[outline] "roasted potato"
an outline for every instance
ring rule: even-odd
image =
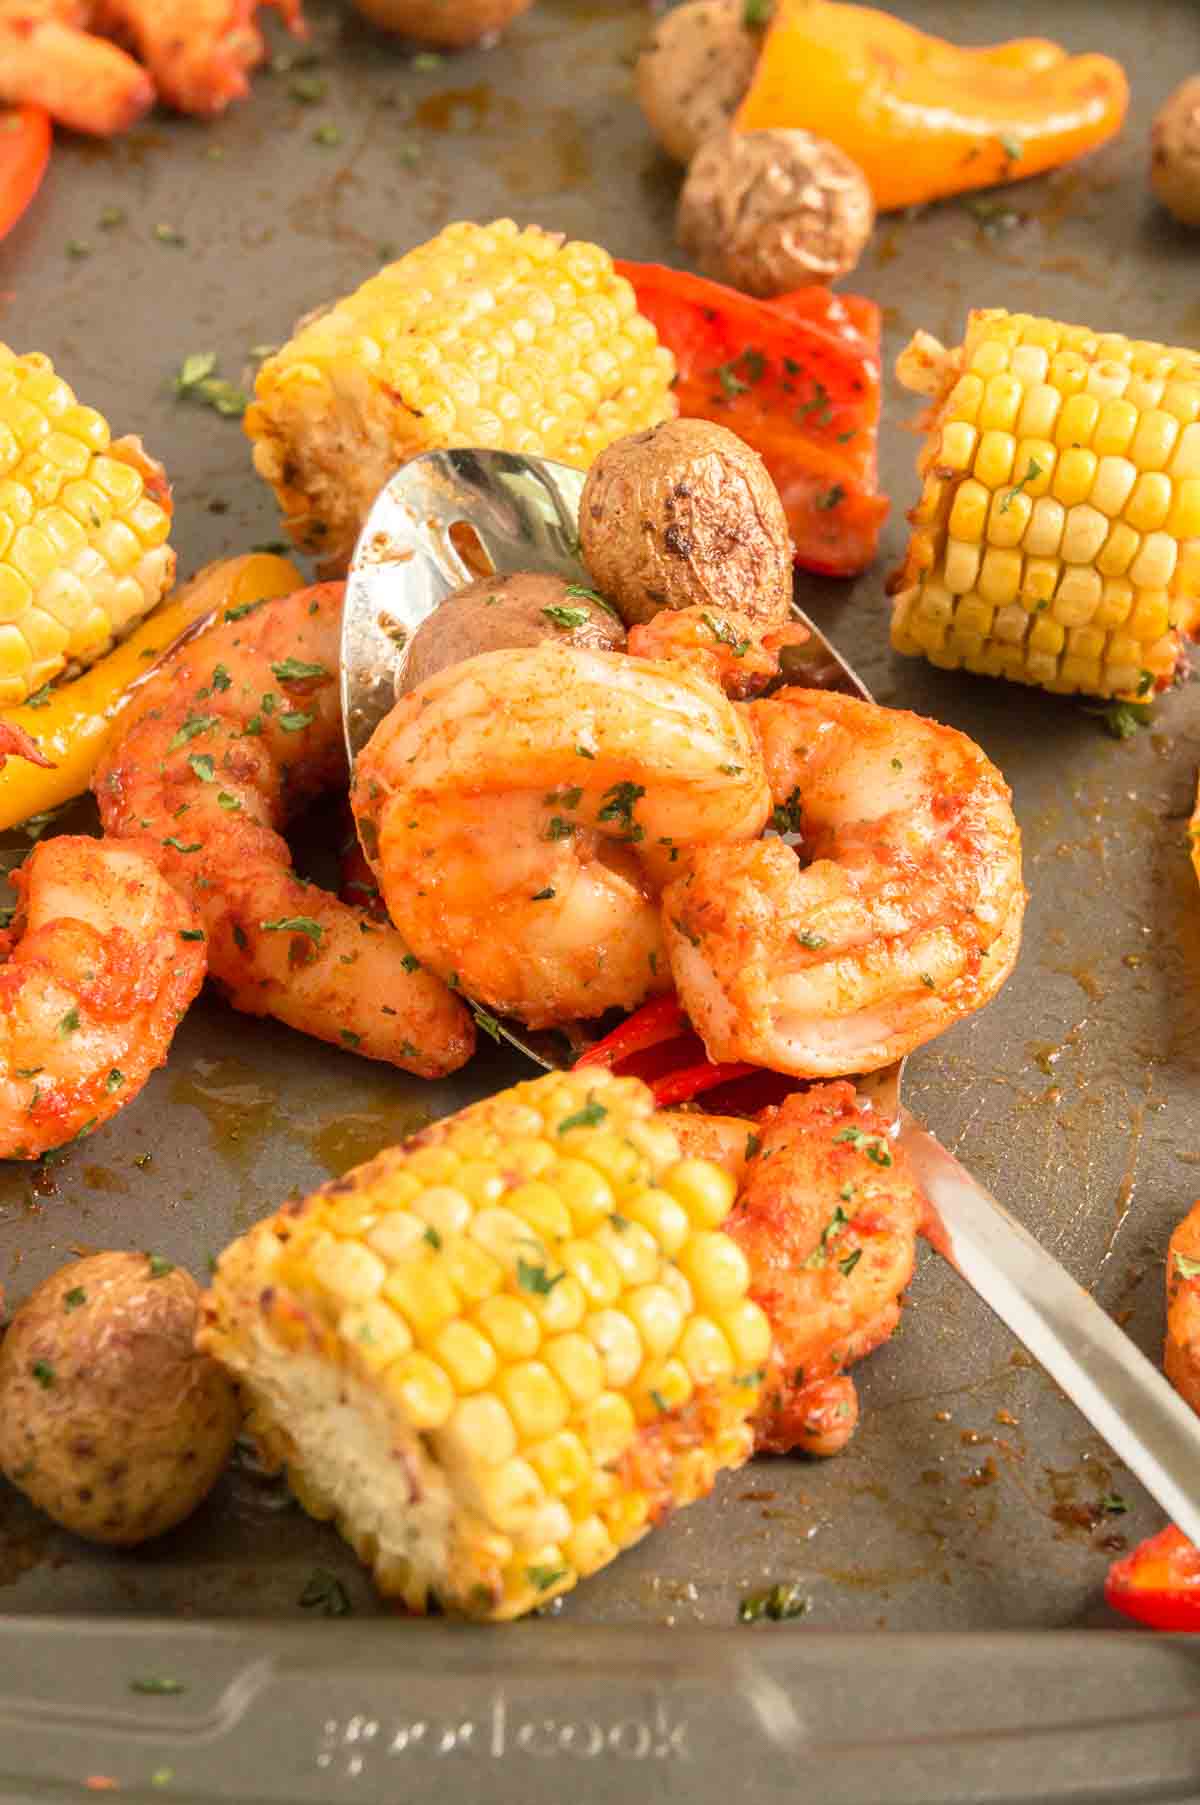
[[[643,113],[664,151],[678,163],[688,164],[700,144],[714,132],[729,125],[751,83],[760,51],[761,33],[746,25],[746,0],[689,0],[660,18],[636,65],[636,91]]]
[[[1200,76],[1192,76],[1171,94],[1155,116],[1151,140],[1151,185],[1159,201],[1181,222],[1190,226],[1200,226]]]
[[[221,1367],[193,1346],[199,1315],[199,1287],[184,1270],[143,1252],[104,1252],[70,1263],[46,1279],[15,1314],[0,1345],[0,1470],[56,1522],[86,1539],[127,1546],[159,1535],[188,1516],[208,1493],[227,1462],[242,1421],[235,1388]]]
[[[458,49],[472,46],[500,32],[532,5],[532,0],[354,0],[357,10],[376,27],[399,36],[447,49]]]
[[[591,467],[581,499],[580,533],[583,556],[597,588],[614,603],[628,626],[652,619],[661,609],[705,605],[737,609],[765,630],[788,619],[792,594],[792,549],[785,513],[777,491],[759,455],[727,428],[697,418],[679,419],[618,441],[602,452]]]
[[[830,283],[855,268],[872,232],[875,214],[871,190],[860,168],[838,147],[804,131],[779,129],[741,134],[727,128],[706,139],[691,162],[679,201],[676,227],[680,245],[708,276],[759,297],[777,296],[813,283]]]
[[[513,647],[534,646],[547,639],[602,651],[624,651],[626,631],[613,609],[588,595],[581,585],[568,585],[563,579],[548,573],[516,573],[508,577],[482,578],[446,598],[413,635],[400,693],[410,691],[439,671],[480,653]]]

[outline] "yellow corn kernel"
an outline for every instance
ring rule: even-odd
[[[999,373],[1007,371],[1009,362],[1009,350],[996,339],[986,339],[970,352],[970,370],[984,380],[979,401],[981,409],[986,400],[988,379],[993,378]]]
[[[1175,484],[1171,509],[1165,523],[1165,530],[1178,541],[1200,537],[1200,479],[1189,478]]]
[[[1026,494],[1015,488],[1007,488],[993,496],[987,524],[987,537],[989,544],[1001,547],[1015,547],[1021,543],[1030,520],[1034,504]]]
[[[490,1206],[476,1211],[471,1221],[468,1232],[474,1242],[504,1264],[514,1263],[518,1257],[528,1257],[533,1248],[534,1240],[529,1225],[512,1211],[502,1206]]]
[[[679,1254],[678,1264],[702,1307],[720,1308],[734,1304],[744,1296],[749,1284],[749,1268],[741,1248],[727,1236],[716,1233],[696,1233]]]
[[[1103,577],[1100,603],[1094,617],[1096,624],[1109,629],[1122,625],[1130,614],[1133,603],[1133,586],[1126,579],[1117,577]],[[1115,636],[1111,644],[1115,646],[1117,642]],[[1110,647],[1110,656],[1114,655]]]
[[[611,1255],[626,1286],[646,1285],[657,1276],[661,1257],[657,1241],[647,1229],[626,1217],[619,1217],[620,1227],[611,1218],[596,1229],[594,1240]]]
[[[974,479],[968,479],[958,486],[949,518],[948,531],[953,538],[968,543],[979,543],[983,538],[991,497],[984,485]]]
[[[1093,395],[1081,392],[1070,396],[1065,400],[1059,414],[1055,431],[1055,442],[1062,453],[1088,447],[1099,418],[1101,404]]]
[[[532,1227],[538,1234],[551,1242],[569,1237],[574,1229],[571,1214],[554,1186],[538,1180],[532,1180],[509,1191],[505,1200],[506,1206]]]
[[[1137,468],[1126,456],[1104,455],[1099,458],[1095,480],[1088,503],[1112,520],[1120,515],[1128,500],[1138,476]]]
[[[417,1146],[408,1154],[407,1176],[416,1181],[420,1187],[452,1185],[458,1173],[460,1162],[457,1154],[447,1146]]]
[[[1022,558],[1019,550],[989,546],[982,561],[978,587],[979,595],[994,607],[1013,601],[1020,591],[1022,572]]]
[[[1089,623],[1100,603],[1102,591],[1102,581],[1098,572],[1091,566],[1073,566],[1064,569],[1052,607],[1053,616],[1065,627],[1076,627]]]
[[[673,1256],[684,1243],[691,1231],[691,1224],[686,1210],[666,1189],[658,1188],[643,1191],[624,1202],[623,1212],[628,1218],[639,1223],[653,1235],[658,1245],[668,1257]]]
[[[580,1413],[579,1431],[594,1461],[603,1466],[615,1461],[625,1452],[636,1430],[634,1413],[627,1399],[617,1391],[605,1391]]]
[[[716,1229],[728,1216],[736,1195],[736,1182],[730,1174],[706,1161],[684,1158],[669,1169],[663,1177],[663,1185],[685,1210],[694,1228],[701,1229]]]
[[[579,1436],[571,1430],[563,1430],[527,1450],[526,1457],[536,1472],[545,1490],[551,1497],[561,1499],[568,1497],[584,1484],[591,1472],[591,1461]]]
[[[608,1308],[596,1311],[585,1320],[584,1331],[598,1353],[604,1365],[606,1383],[615,1390],[621,1390],[631,1383],[642,1362],[643,1348],[636,1329],[629,1316],[620,1310]]]
[[[1066,636],[1066,629],[1048,614],[1038,615],[1029,628],[1028,644],[1032,652],[1045,654],[1052,658],[1057,658],[1065,646]]]
[[[498,1369],[498,1361],[493,1345],[472,1323],[457,1318],[447,1323],[438,1333],[431,1344],[431,1351],[448,1373],[459,1394],[479,1391],[491,1383]]]
[[[975,453],[978,437],[976,429],[965,421],[951,420],[943,429],[934,461],[938,467],[963,474],[970,469]]]
[[[1166,633],[1169,621],[1168,597],[1161,589],[1140,594],[1137,599],[1129,619],[1129,630],[1143,643],[1153,640]]]
[[[1024,540],[1024,550],[1033,556],[1050,558],[1058,555],[1066,520],[1066,511],[1061,502],[1046,495],[1037,499],[1033,504]]]
[[[772,1340],[771,1325],[763,1309],[750,1299],[744,1299],[737,1303],[714,1313],[714,1319],[732,1349],[738,1371],[752,1370],[763,1366],[769,1354]]]
[[[1086,500],[1094,484],[1098,461],[1094,451],[1076,446],[1072,446],[1062,451],[1056,467],[1052,488],[1053,496],[1069,508]]]
[[[485,1299],[477,1308],[475,1317],[479,1326],[495,1348],[502,1361],[507,1362],[530,1358],[539,1350],[541,1333],[537,1318],[526,1302],[510,1296],[496,1296]]]
[[[560,1251],[562,1266],[578,1281],[591,1305],[601,1307],[612,1304],[620,1296],[622,1289],[621,1274],[612,1255],[595,1241],[576,1239],[565,1244]]]
[[[1162,471],[1170,460],[1180,437],[1180,423],[1172,414],[1152,406],[1140,416],[1130,447],[1130,457],[1142,472]]]
[[[445,1323],[459,1313],[460,1301],[440,1262],[432,1259],[410,1259],[395,1267],[384,1282],[383,1294],[389,1303],[403,1314],[417,1341],[422,1344],[429,1343]]]
[[[563,1544],[565,1557],[580,1575],[585,1577],[596,1571],[612,1559],[617,1550],[606,1526],[599,1516],[591,1515],[578,1522]]]
[[[480,1465],[502,1465],[513,1456],[517,1447],[517,1436],[511,1417],[500,1400],[488,1390],[456,1401],[444,1420],[438,1438],[438,1451],[445,1460],[471,1470]]]
[[[456,1180],[456,1188],[476,1207],[484,1207],[496,1204],[506,1189],[505,1181],[492,1161],[485,1157],[465,1160],[459,1169]]]
[[[1122,398],[1111,398],[1102,403],[1091,440],[1092,448],[1099,457],[1124,457],[1128,452],[1138,423],[1138,411],[1129,400]]]
[[[1097,567],[1102,575],[1123,576],[1141,547],[1141,536],[1125,522],[1119,521],[1113,524],[1106,541],[1097,556]]]
[[[326,1293],[344,1305],[364,1302],[374,1297],[381,1289],[387,1276],[387,1266],[368,1248],[353,1241],[337,1241],[330,1235],[320,1237],[320,1247],[314,1242],[311,1255],[318,1282]]]
[[[675,1294],[664,1284],[652,1283],[640,1286],[625,1298],[625,1307],[648,1357],[658,1358],[669,1353],[676,1345],[684,1325],[684,1313]]]
[[[646,1364],[639,1374],[633,1393],[633,1403],[638,1422],[643,1425],[657,1421],[663,1414],[681,1409],[687,1404],[693,1394],[693,1382],[687,1367],[679,1357],[672,1357]]]
[[[985,647],[985,656],[995,653],[1001,667],[1004,665],[1006,647],[1019,645],[1023,640],[1028,627],[1029,614],[1025,605],[1019,600],[994,611],[991,630],[992,639],[997,643],[992,648]],[[998,669],[994,674],[1002,674],[1002,669]]]
[[[993,490],[1010,481],[1013,475],[1016,443],[1012,433],[990,430],[981,435],[974,463],[973,475],[989,490]]]
[[[353,1351],[360,1363],[372,1372],[379,1372],[413,1349],[412,1337],[403,1318],[385,1303],[375,1300],[347,1308],[338,1319],[337,1331],[340,1341]]]
[[[600,1394],[606,1383],[605,1364],[596,1346],[585,1334],[570,1332],[547,1341],[542,1347],[542,1357],[574,1404],[587,1403]]]
[[[535,1470],[523,1459],[515,1457],[481,1474],[478,1485],[481,1508],[488,1520],[501,1532],[521,1535],[526,1529],[534,1512],[546,1500],[543,1488]]]
[[[992,631],[995,609],[976,595],[963,597],[955,614],[954,629],[960,643],[970,639],[982,638]]]
[[[946,404],[947,420],[973,424],[977,419],[984,392],[984,384],[981,375],[974,372],[967,372],[960,377],[951,391]]]
[[[1059,390],[1050,383],[1042,382],[1027,387],[1017,421],[1017,430],[1019,437],[1049,441],[1053,434],[1063,398]]]
[[[598,1513],[606,1525],[613,1540],[618,1547],[627,1547],[640,1538],[646,1529],[649,1510],[648,1501],[644,1494],[625,1492],[603,1505]]]
[[[1102,356],[1090,366],[1086,386],[1087,394],[1101,402],[1122,397],[1130,383],[1130,371],[1127,365],[1118,358],[1109,359]]]
[[[543,1361],[526,1361],[517,1363],[502,1370],[497,1381],[499,1392],[508,1409],[520,1438],[525,1441],[543,1439],[565,1425],[570,1410],[567,1395],[549,1367]]]
[[[1165,590],[1174,576],[1178,553],[1177,542],[1164,532],[1152,532],[1145,536],[1140,549],[1129,570],[1130,579],[1137,587],[1149,590]]]
[[[461,1232],[467,1227],[472,1215],[471,1203],[462,1191],[448,1185],[434,1185],[422,1192],[412,1205],[412,1212],[440,1236],[448,1236]]]
[[[497,1293],[504,1283],[504,1269],[494,1257],[478,1246],[467,1236],[457,1236],[445,1243],[441,1261],[444,1272],[465,1304],[472,1305]]]
[[[631,1189],[645,1184],[647,1176],[647,1162],[635,1147],[622,1138],[607,1132],[591,1131],[587,1143],[587,1161],[604,1175],[614,1191],[614,1205],[618,1195],[623,1196]],[[569,1150],[571,1135],[581,1135],[588,1131],[572,1130],[565,1138]]]
[[[730,1378],[734,1371],[734,1358],[728,1342],[714,1321],[702,1316],[692,1318],[685,1328],[679,1344],[678,1354],[694,1383],[698,1385],[715,1384]]]
[[[455,1393],[449,1378],[435,1361],[422,1353],[414,1351],[403,1356],[383,1372],[380,1382],[385,1391],[400,1407],[415,1431],[437,1430],[446,1422],[455,1406]]]
[[[1071,565],[1093,565],[1109,534],[1110,522],[1106,515],[1086,502],[1068,508],[1061,547],[1061,554],[1065,562]]]
[[[584,1234],[615,1211],[616,1206],[612,1188],[607,1179],[591,1164],[580,1160],[562,1159],[555,1166],[553,1182],[562,1200],[570,1212],[576,1234]]]
[[[1172,496],[1172,482],[1160,471],[1146,471],[1137,478],[1124,511],[1126,520],[1137,532],[1146,533],[1156,531],[1164,526],[1170,511]]]
[[[951,538],[946,544],[943,573],[945,586],[952,594],[965,595],[973,589],[977,581],[982,553],[979,544],[970,544]]]

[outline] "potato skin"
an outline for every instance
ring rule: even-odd
[[[753,78],[761,46],[761,35],[744,25],[745,0],[687,0],[660,19],[638,60],[635,76],[637,96],[647,122],[666,154],[679,163],[688,164],[703,139],[730,123]]]
[[[764,630],[788,620],[792,596],[792,548],[783,505],[759,455],[727,428],[701,419],[676,420],[613,443],[592,464],[581,499],[580,533],[583,556],[597,588],[612,600],[628,625],[650,620],[662,609],[701,605],[736,608]]]
[[[1181,84],[1167,99],[1157,113],[1152,126],[1150,182],[1156,197],[1182,224],[1200,227],[1200,76],[1193,76]]]
[[[129,1546],[160,1535],[190,1514],[210,1490],[226,1464],[241,1424],[236,1390],[218,1363],[194,1350],[200,1290],[181,1267],[161,1272],[144,1252],[104,1252],[70,1263],[47,1278],[15,1314],[0,1345],[0,1470],[57,1523],[90,1541]]]
[[[836,146],[801,130],[775,130],[746,133],[724,130],[707,139],[693,158],[679,199],[676,231],[681,246],[707,276],[761,298],[775,297],[814,283],[831,283],[855,268],[873,230],[875,213],[872,192],[860,168]]]
[[[529,572],[478,580],[447,597],[414,634],[399,693],[407,693],[439,671],[482,652],[518,647],[532,647],[546,640],[605,651],[624,651],[626,634],[621,622],[606,606],[570,591],[571,586],[554,574]],[[573,628],[558,625],[543,612],[553,606],[587,614],[586,620]]]
[[[390,33],[447,49],[467,48],[501,31],[530,7],[534,0],[354,0],[357,10],[375,26]]]

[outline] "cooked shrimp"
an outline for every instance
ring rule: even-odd
[[[755,1120],[672,1111],[666,1115],[686,1154],[715,1159],[739,1181],[738,1197],[724,1227],[740,1244],[752,1271],[751,1293],[770,1318],[775,1341],[756,1425],[756,1446],[761,1452],[833,1454],[846,1444],[858,1422],[858,1403],[852,1382],[842,1369],[887,1341],[899,1319],[901,1294],[912,1276],[916,1235],[925,1209],[901,1151],[889,1141],[886,1122],[843,1081],[796,1093]]]
[[[342,584],[329,584],[228,611],[220,622],[170,655],[142,689],[100,762],[93,784],[106,834],[151,833],[160,869],[199,909],[209,938],[209,970],[238,1010],[274,1017],[307,1033],[429,1077],[461,1067],[474,1048],[473,1024],[465,1008],[433,974],[422,971],[399,932],[295,876],[281,828],[302,803],[343,778],[345,770],[337,681]]]
[[[804,644],[811,636],[808,629],[796,621],[763,633],[761,622],[730,609],[694,606],[680,609],[662,608],[652,619],[629,630],[628,652],[639,657],[687,663],[720,685],[730,698],[740,700],[761,693],[780,673],[780,654],[787,646]]]
[[[38,103],[64,125],[90,134],[109,135],[129,128],[159,99],[183,112],[212,115],[248,91],[247,72],[262,61],[267,47],[255,24],[258,0],[0,0],[0,101]],[[304,34],[299,0],[265,0],[279,9],[294,32]]]
[[[1166,1271],[1166,1335],[1164,1351],[1164,1369],[1167,1377],[1191,1408],[1200,1414],[1200,1201],[1176,1227],[1169,1244]]]
[[[425,965],[488,1006],[537,1026],[593,1017],[612,1007],[631,1008],[668,983],[657,899],[658,886],[684,846],[748,838],[760,832],[770,807],[765,780],[749,724],[708,679],[684,667],[550,643],[481,654],[438,673],[400,700],[357,761],[352,798],[361,838],[390,908]]]
[[[154,845],[135,839],[120,844],[74,835],[39,843],[12,879],[19,897],[12,926],[0,939],[0,1158],[32,1159],[106,1122],[137,1095],[154,1069],[164,1061],[176,1027],[202,984],[205,968],[204,934],[197,913],[161,876],[153,860]]]
[[[690,852],[664,894],[664,936],[679,996],[713,1060],[746,1060],[799,1076],[833,1076],[882,1068],[992,998],[1016,963],[1024,907],[1019,836],[1006,784],[982,751],[963,734],[932,721],[834,693],[789,689],[745,707],[759,737],[775,804],[774,825],[801,833],[804,863],[781,838]]]

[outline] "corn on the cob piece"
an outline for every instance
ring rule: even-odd
[[[267,1458],[286,1463],[294,1492],[313,1515],[335,1519],[384,1591],[420,1613],[433,1603],[479,1619],[509,1619],[561,1593],[632,1545],[672,1509],[708,1493],[718,1471],[745,1462],[771,1338],[766,1316],[746,1295],[750,1273],[740,1248],[718,1229],[733,1202],[734,1180],[713,1163],[685,1158],[642,1083],[597,1070],[538,1078],[464,1111],[263,1222],[223,1253],[206,1306],[200,1342],[245,1384],[252,1428]]]
[[[924,482],[904,565],[888,585],[895,595],[891,642],[901,652],[925,656],[938,666],[1009,678],[1055,692],[1126,698],[1141,696],[1171,681],[1183,643],[1200,622],[1200,353],[998,310],[972,312],[963,346],[953,354],[920,333],[898,362],[900,381],[933,397],[919,469]]]
[[[257,471],[274,489],[291,536],[332,575],[344,568],[370,505],[400,464],[423,451],[448,447],[489,447],[541,455],[584,468],[613,440],[675,416],[673,359],[637,307],[633,290],[601,248],[503,219],[487,226],[459,222],[383,269],[355,292],[303,324],[289,343],[261,366],[245,421]]]
[[[166,542],[171,518],[170,494],[162,467],[146,455],[137,437],[111,442],[108,424],[97,411],[81,405],[44,354],[19,355],[0,343],[0,706],[17,705],[68,668],[90,666],[154,606],[171,585],[176,557]]]

